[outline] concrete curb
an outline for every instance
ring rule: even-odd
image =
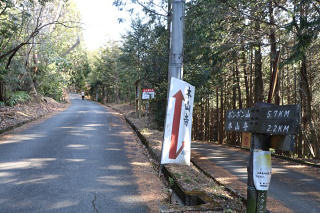
[[[272,156],[273,156],[280,159],[290,161],[304,165],[313,167],[318,168],[320,168],[320,164],[316,164],[309,162],[299,159],[294,159],[289,157],[277,155],[278,154],[272,154]]]
[[[283,156],[276,154],[272,153],[272,156],[276,158],[289,161],[297,163],[304,165],[313,167],[318,168],[320,168],[320,164],[317,164],[306,161],[300,159],[296,159],[289,157]],[[221,144],[223,145],[219,144],[219,145],[229,147],[237,148],[245,151],[250,152],[250,150],[245,148],[241,148],[240,146],[233,145]]]

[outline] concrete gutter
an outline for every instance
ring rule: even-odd
[[[230,187],[225,185],[219,181],[209,173],[205,170],[197,163],[191,158],[191,161],[195,167],[196,167],[204,174],[208,177],[215,181],[218,185],[223,186],[228,192],[234,196],[239,198],[244,204],[247,204],[247,199],[245,195],[243,195],[237,191]]]
[[[194,191],[190,192],[183,189],[183,188],[176,180],[173,174],[163,165],[163,174],[166,179],[169,183],[173,180],[173,183],[170,184],[170,186],[183,202],[186,206],[182,207],[178,209],[176,207],[173,209],[162,209],[161,212],[166,213],[173,212],[196,211],[204,211],[223,212],[223,208],[217,203],[210,198],[205,192],[199,191]],[[160,162],[160,156],[158,156],[150,146],[148,141],[141,133],[138,129],[126,116],[122,114],[127,122],[135,132],[143,144],[144,144],[152,158],[158,162]],[[224,186],[224,188],[234,196],[239,198],[243,201],[243,197],[239,196],[239,193],[228,187]],[[211,176],[202,169],[196,163],[192,162],[195,166],[201,170],[205,175],[213,180],[220,185],[223,185],[217,181]],[[110,105],[109,107],[113,109]]]

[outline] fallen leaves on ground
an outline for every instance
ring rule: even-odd
[[[18,104],[12,107],[6,106],[0,108],[0,130],[4,130],[24,123],[30,121],[34,120],[50,113],[62,110],[66,107],[66,104],[59,103],[50,98],[46,98],[48,97],[42,99],[40,103],[38,102],[31,102],[20,104]]]

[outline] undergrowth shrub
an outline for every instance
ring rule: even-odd
[[[37,76],[37,80],[38,84],[37,87],[37,91],[44,96],[53,98],[57,101],[61,101],[63,98],[63,89],[65,88],[66,82],[66,78],[62,72],[57,71],[56,67],[54,65],[50,65],[52,66],[46,67],[46,72],[42,72],[41,74]]]
[[[23,91],[19,91],[12,93],[8,99],[6,104],[10,106],[13,106],[17,104],[22,103],[28,102],[31,98],[27,92]]]

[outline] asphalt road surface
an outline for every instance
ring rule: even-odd
[[[135,198],[139,193],[132,171],[125,152],[124,141],[129,139],[122,135],[123,128],[119,118],[113,115],[100,105],[86,100],[82,101],[79,96],[71,95],[72,104],[67,110],[47,120],[24,131],[15,134],[9,139],[0,142],[0,213],[50,213],[54,212],[65,213],[78,213],[119,212],[123,213],[136,212],[148,212],[147,206]]]
[[[277,160],[273,158],[272,163],[272,176],[270,185],[268,195],[279,201],[293,212],[302,213],[320,213],[320,177],[315,174],[319,174],[319,170],[302,166],[282,160]],[[222,167],[227,170],[232,174],[238,177],[240,181],[247,183],[247,173],[246,168],[249,156],[249,152],[235,152],[235,150],[225,147],[212,144],[194,143],[192,145],[193,149],[210,161],[217,165]]]

